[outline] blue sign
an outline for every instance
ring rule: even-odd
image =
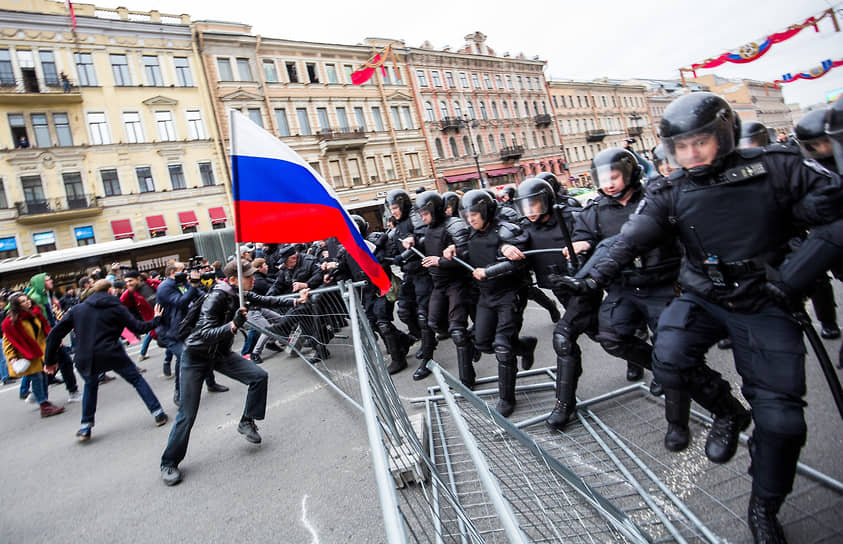
[[[9,238],[0,238],[0,251],[9,251],[17,249],[16,240],[13,236]]]
[[[34,242],[36,246],[52,244],[55,244],[55,235],[53,231],[48,232],[38,233],[34,233]]]
[[[87,226],[85,227],[79,227],[74,229],[75,239],[79,240],[89,239],[94,238],[93,226]]]

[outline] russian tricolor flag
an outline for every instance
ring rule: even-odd
[[[335,237],[384,295],[390,289],[390,280],[368,247],[334,192],[316,172],[290,147],[237,111],[231,111],[231,124],[232,188],[237,242],[252,241],[267,243],[288,243],[309,242]]]

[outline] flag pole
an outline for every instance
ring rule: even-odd
[[[235,233],[234,237],[235,247],[235,252],[234,257],[237,264],[238,292],[239,308],[244,307],[244,296],[242,286],[242,278],[243,280],[240,244],[238,236],[241,231],[240,219],[240,215],[236,206],[232,206],[232,210],[235,220]],[[235,131],[233,130],[235,119],[235,115],[243,115],[232,109],[230,113],[229,122],[229,134],[231,145],[230,155],[232,159],[231,169],[233,186],[232,189],[232,197],[234,197],[234,190],[238,185],[238,173],[234,162],[234,158],[236,154]],[[233,198],[233,202],[239,200],[239,198]]]

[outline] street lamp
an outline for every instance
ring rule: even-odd
[[[481,190],[486,188],[486,183],[484,179],[480,168],[478,155],[474,140],[473,134],[471,130],[472,126],[475,126],[476,121],[469,119],[468,113],[464,113],[462,123],[468,130],[469,141],[478,176],[480,186]]]

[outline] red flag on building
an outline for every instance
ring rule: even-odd
[[[370,59],[360,68],[351,74],[351,80],[354,85],[361,85],[368,81],[373,76],[376,67],[381,67],[384,76],[387,72],[383,66],[384,57],[379,54],[376,54]]]
[[[67,2],[68,9],[70,14],[72,26],[72,29],[75,31],[77,24],[76,25],[76,20],[74,8],[72,2],[69,0]]]

